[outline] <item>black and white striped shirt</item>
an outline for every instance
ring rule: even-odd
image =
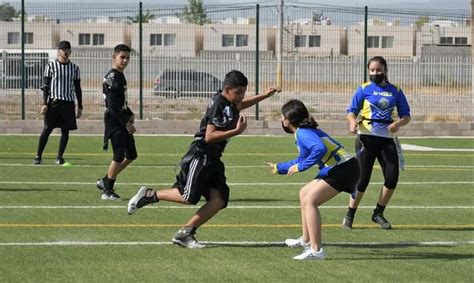
[[[54,100],[55,99],[67,101],[75,101],[76,97],[76,94],[74,81],[80,80],[80,74],[79,67],[75,64],[69,61],[69,62],[65,64],[56,59],[56,60],[50,62],[46,67],[44,73],[44,78],[51,78],[50,89],[50,98]]]

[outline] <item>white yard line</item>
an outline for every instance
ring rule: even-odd
[[[137,246],[160,245],[171,245],[171,241],[123,241],[119,242],[107,241],[47,241],[43,242],[0,242],[0,246]],[[323,245],[334,246],[385,246],[389,247],[392,246],[445,246],[468,245],[474,244],[474,241],[411,241],[409,242],[324,242]],[[258,241],[201,241],[200,243],[205,245],[214,246],[285,246],[284,242]]]
[[[43,205],[28,205],[6,206],[0,206],[0,209],[69,209],[126,209],[127,206],[125,205],[101,206],[82,205],[70,206],[65,206],[57,205],[59,206]],[[231,205],[226,208],[229,209],[299,209],[301,206],[288,205],[284,206],[266,205],[268,206],[250,205],[240,205],[233,206]],[[416,206],[390,206],[390,209],[473,209],[474,206]],[[148,206],[143,209],[191,209],[195,210],[197,207],[191,206],[152,205],[154,206]],[[344,209],[348,207],[346,205],[336,206],[326,206],[324,205],[319,208],[326,209]],[[373,206],[359,206],[358,209],[373,209]]]
[[[474,165],[405,165],[405,168],[440,168],[447,169],[451,168],[460,169],[474,169]],[[40,166],[31,164],[11,163],[7,163],[1,164],[0,162],[0,166],[9,167],[33,167],[37,168],[48,167],[58,167],[58,165],[52,164],[41,164]],[[172,168],[177,167],[177,165],[130,165],[129,168]],[[225,168],[267,168],[269,165],[226,165]],[[105,165],[89,164],[80,164],[76,165],[72,166],[74,167],[88,168],[86,167],[94,168],[106,168],[110,165],[104,164]],[[376,168],[380,168],[380,166],[375,165]]]
[[[50,182],[32,181],[28,182],[24,181],[0,181],[0,184],[25,185],[90,185],[94,185],[95,187],[95,182]],[[281,182],[277,183],[269,182],[256,182],[252,183],[228,183],[229,186],[279,186],[304,185],[307,183],[301,182]],[[455,185],[474,184],[474,181],[457,181],[453,182],[449,181],[444,182],[438,181],[434,181],[432,182],[398,182],[398,185]],[[140,183],[123,183],[119,182],[115,185],[128,186],[140,186],[144,185],[149,186],[169,186],[173,183],[148,183],[144,182]],[[369,185],[379,185],[383,184],[383,182],[373,182]]]

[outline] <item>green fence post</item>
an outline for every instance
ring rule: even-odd
[[[143,57],[142,53],[143,49],[143,42],[142,44],[143,35],[142,30],[143,32],[142,23],[143,19],[142,6],[142,2],[139,2],[139,116],[141,121],[143,118]]]
[[[366,64],[368,60],[368,56],[367,52],[368,46],[368,6],[365,6],[364,21],[364,62],[363,66],[364,72],[364,82],[368,81],[367,80],[367,71]]]
[[[259,11],[260,9],[259,4],[256,4],[256,44],[255,73],[255,95],[259,95]],[[259,121],[259,105],[257,102],[255,109],[255,119]]]
[[[24,0],[22,0],[21,3],[21,57],[21,119],[25,121],[25,96],[26,76],[25,55],[25,17],[24,4]]]

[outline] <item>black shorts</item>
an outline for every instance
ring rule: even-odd
[[[112,145],[113,151],[113,160],[117,162],[122,162],[125,158],[128,160],[135,160],[137,157],[137,152],[135,144],[134,136],[126,131],[121,130],[117,130],[110,135],[110,140]]]
[[[183,199],[189,203],[194,204],[198,203],[202,195],[209,201],[211,187],[218,190],[226,207],[229,199],[229,188],[226,183],[225,170],[223,162],[218,158],[209,158],[207,154],[198,150],[194,144],[192,144],[189,150],[183,158],[180,164],[180,170],[176,177],[177,180],[173,187],[178,189]]]
[[[334,167],[328,171],[327,176],[320,178],[325,181],[335,189],[340,192],[346,192],[352,194],[356,184],[359,178],[360,172],[358,163],[356,158],[351,158],[345,162]]]
[[[66,130],[76,130],[77,128],[75,108],[75,103],[71,101],[54,100],[48,105],[48,109],[44,117],[45,127],[54,128],[60,128]]]

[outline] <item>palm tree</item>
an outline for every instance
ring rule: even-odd
[[[148,9],[146,12],[142,14],[142,23],[147,23],[151,20],[155,18],[155,15],[150,13],[150,12]],[[128,20],[134,23],[139,23],[140,19],[140,15],[138,12],[135,16],[131,17],[127,17]]]

